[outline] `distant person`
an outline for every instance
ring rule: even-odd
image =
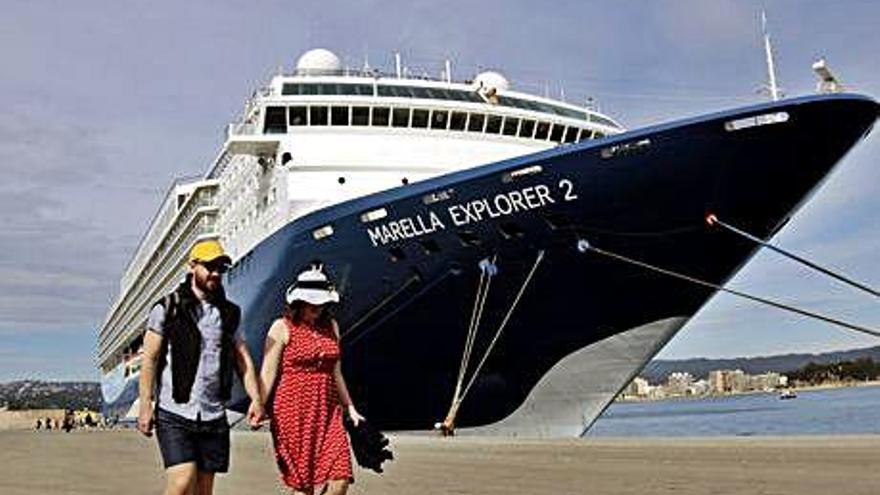
[[[52,422],[51,418],[47,417],[45,421],[46,429],[48,430],[52,430]]]
[[[61,428],[68,434],[75,426],[73,410],[65,410],[64,416],[62,420],[62,424]]]
[[[268,397],[273,388],[271,433],[282,481],[296,493],[314,494],[317,488],[326,485],[327,495],[343,495],[353,480],[349,442],[343,422],[344,411],[355,425],[364,420],[352,403],[341,369],[338,325],[332,317],[328,305],[339,302],[339,296],[319,266],[299,274],[296,282],[286,290],[286,306],[282,317],[273,322],[266,338],[261,374],[262,397]]]
[[[38,431],[42,429],[42,421],[39,419],[37,419],[35,425],[35,431]]]
[[[252,402],[248,419],[256,427],[263,413],[257,374],[239,328],[240,312],[239,307],[227,299],[222,286],[222,275],[231,263],[217,240],[198,241],[192,248],[189,257],[189,274],[181,285],[151,308],[144,340],[143,364],[140,377],[138,430],[151,437],[154,421],[159,446],[167,476],[165,495],[192,493],[203,495],[212,494],[215,474],[227,472],[229,466],[230,440],[229,427],[225,412],[226,403],[231,397],[234,368],[239,372],[246,391]],[[151,404],[156,397],[155,411]],[[158,384],[155,396],[153,387]]]

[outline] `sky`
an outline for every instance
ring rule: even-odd
[[[247,96],[281,67],[291,68],[300,54],[315,46],[332,49],[350,66],[393,67],[393,51],[400,51],[406,65],[438,74],[449,57],[455,78],[464,79],[483,69],[500,70],[515,88],[580,102],[592,96],[600,109],[633,128],[765,100],[756,90],[766,79],[759,18],[761,9],[766,9],[776,57],[778,79],[787,96],[813,93],[816,83],[809,64],[824,55],[849,90],[880,96],[880,1],[708,1],[698,0],[517,2],[507,1],[386,2],[198,1],[177,2],[5,0],[0,21],[0,271],[0,379],[98,379],[93,360],[96,331],[118,290],[121,273],[174,177],[203,174],[220,148],[224,126],[238,115]],[[876,131],[850,153],[823,187],[772,242],[876,287],[880,284],[880,198],[880,137]],[[714,297],[658,356],[662,358],[754,356],[788,352],[817,352],[880,344],[877,340],[721,295]],[[806,270],[771,253],[761,253],[730,282],[730,286],[880,329],[880,305],[876,299]]]

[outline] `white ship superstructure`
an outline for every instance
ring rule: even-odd
[[[303,215],[334,203],[479,165],[559,146],[622,132],[622,127],[611,119],[586,107],[516,91],[501,74],[487,70],[469,81],[453,82],[448,65],[443,78],[414,77],[398,63],[395,74],[345,69],[335,54],[318,48],[301,56],[293,72],[279,74],[247,101],[241,120],[228,126],[226,142],[204,177],[174,182],[124,274],[119,293],[99,331],[97,361],[105,376],[105,400],[112,401],[123,389],[123,382],[136,376],[136,362],[141,336],[150,306],[179,282],[186,270],[186,252],[197,238],[218,236],[237,262],[246,262],[247,253],[270,234]]]

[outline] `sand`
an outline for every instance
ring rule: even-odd
[[[599,439],[548,441],[458,437],[447,439],[430,436],[392,436],[396,458],[383,475],[358,470],[351,494],[587,494],[795,494],[802,495],[835,493],[877,495],[880,491],[880,436],[775,437],[676,439]],[[0,431],[0,494],[9,495],[44,493],[96,494],[160,494],[164,482],[155,439],[147,439],[132,431],[100,432],[54,432]],[[233,432],[232,472],[218,479],[215,494],[257,494],[282,493],[271,454],[270,439],[266,433]]]

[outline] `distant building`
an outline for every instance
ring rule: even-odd
[[[647,380],[636,376],[624,390],[622,394],[624,397],[633,398],[646,398],[649,394],[651,387]]]
[[[727,375],[728,383],[728,390],[732,392],[740,392],[749,390],[749,376],[742,370],[738,369],[732,371]]]
[[[649,392],[650,386],[647,380],[640,377],[636,377],[633,381],[631,385],[633,389],[633,394],[639,397],[643,397],[647,396]]]
[[[714,370],[709,372],[708,379],[708,384],[709,392],[716,394],[721,394],[725,392],[725,387],[724,370]]]
[[[686,395],[694,382],[694,378],[689,372],[673,372],[667,377],[666,391],[671,395]]]
[[[702,379],[693,383],[688,389],[687,395],[701,396],[710,393],[710,385],[708,381]]]

